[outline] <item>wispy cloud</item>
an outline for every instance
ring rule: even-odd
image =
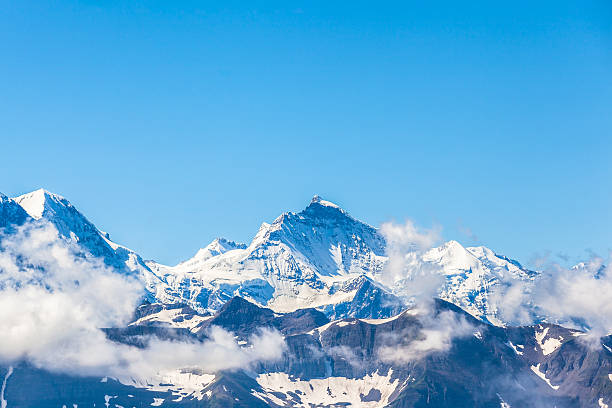
[[[386,334],[382,344],[377,351],[378,358],[385,362],[403,363],[424,358],[435,352],[445,352],[449,350],[455,338],[463,337],[473,332],[473,327],[461,316],[449,311],[438,312],[433,301],[446,282],[439,265],[423,261],[423,255],[441,241],[441,227],[429,229],[418,228],[410,219],[403,224],[386,223],[381,226],[380,230],[386,240],[388,261],[383,270],[381,280],[388,285],[394,287],[401,287],[401,295],[412,307],[419,322],[403,331]]]
[[[612,270],[609,257],[607,262],[600,256],[592,255],[590,259],[571,268],[567,268],[553,262],[548,262],[541,274],[534,282],[525,282],[517,281],[505,286],[497,287],[490,299],[503,318],[529,324],[534,312],[550,321],[587,330],[589,335],[579,337],[584,340],[595,339],[597,344],[599,337],[609,334],[612,330],[612,304],[609,297],[612,292]]]
[[[388,259],[380,277],[382,282],[391,287],[401,282],[403,290],[402,296],[417,302],[421,300],[428,301],[436,295],[438,290],[444,283],[444,278],[439,274],[439,270],[431,264],[422,262],[422,254],[441,241],[441,228],[437,227],[430,229],[418,228],[410,219],[403,224],[398,224],[390,222],[382,224],[380,230],[387,243],[386,252]]]
[[[473,333],[474,328],[462,315],[449,311],[443,311],[437,314],[428,309],[427,313],[422,313],[419,318],[420,326],[413,326],[403,331],[387,333],[383,341],[383,345],[377,349],[378,356],[382,361],[390,363],[404,363],[421,359],[435,352],[447,352],[451,347],[454,339],[468,336]]]

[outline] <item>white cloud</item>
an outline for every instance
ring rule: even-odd
[[[407,220],[403,225],[391,222],[383,223],[380,228],[380,231],[387,241],[387,247],[393,251],[398,250],[403,252],[411,250],[425,250],[430,248],[440,240],[440,228],[424,229],[418,229],[411,220]]]
[[[118,363],[113,369],[112,375],[120,378],[128,376],[133,376],[135,372],[141,375],[154,376],[158,373],[163,373],[179,369],[202,371],[212,373],[222,370],[246,368],[259,361],[277,360],[285,349],[285,343],[283,337],[276,331],[264,329],[250,338],[248,347],[239,346],[231,333],[219,327],[210,327],[208,334],[208,339],[203,342],[185,342],[154,340],[150,341],[147,348],[136,352],[131,348],[121,353],[120,357],[126,364],[125,369]]]
[[[597,339],[608,334],[612,331],[612,303],[609,298],[612,291],[612,272],[609,258],[606,267],[603,258],[594,255],[589,261],[580,264],[573,268],[565,268],[555,263],[548,263],[541,275],[533,282],[518,282],[498,287],[491,297],[491,302],[498,310],[502,318],[524,324],[532,322],[534,312],[552,322],[588,330],[590,336],[580,336],[582,340]]]
[[[453,340],[471,335],[475,328],[462,316],[450,311],[444,311],[436,315],[432,313],[424,314],[419,319],[422,327],[398,333],[392,333],[388,334],[383,345],[377,350],[378,356],[382,361],[390,363],[404,363],[421,359],[435,352],[447,352],[451,348]]]
[[[387,252],[388,260],[380,278],[384,283],[392,287],[401,288],[401,295],[413,309],[421,324],[401,333],[392,333],[386,336],[385,343],[377,350],[378,356],[382,361],[403,363],[423,358],[434,352],[445,352],[450,349],[453,339],[465,336],[472,333],[473,327],[461,316],[449,311],[437,312],[433,300],[447,281],[438,264],[423,261],[423,254],[441,241],[441,228],[423,229],[417,228],[412,221],[408,220],[403,224],[385,223],[379,228],[387,243]]]
[[[381,225],[380,231],[386,241],[386,253],[388,260],[379,278],[385,284],[392,287],[397,284],[401,284],[403,297],[417,301],[421,299],[428,301],[437,295],[438,290],[444,283],[444,279],[434,265],[422,261],[422,254],[440,241],[440,228],[424,229],[417,228],[411,220],[407,220],[403,225],[389,222]]]
[[[24,359],[41,368],[83,375],[110,375],[118,377],[152,377],[161,372],[185,368],[195,368],[208,372],[245,367],[259,360],[270,360],[280,357],[284,349],[284,340],[278,332],[264,331],[252,337],[248,347],[239,347],[231,333],[219,328],[211,328],[208,339],[203,342],[180,342],[151,339],[147,348],[142,349],[109,341],[100,327],[119,327],[128,323],[144,292],[142,284],[135,278],[118,273],[104,264],[101,260],[89,256],[76,243],[60,238],[56,229],[49,223],[38,221],[18,228],[13,234],[0,237],[0,361],[8,363]]]
[[[545,315],[555,319],[561,323],[570,323],[579,324],[584,321],[585,328],[589,330],[591,337],[596,338],[609,334],[612,330],[612,304],[610,300],[612,292],[612,271],[610,267],[603,267],[603,259],[596,257],[591,259],[588,263],[576,268],[567,269],[554,264],[537,283],[533,293],[534,301],[539,308],[543,311]]]
[[[328,350],[329,355],[343,360],[347,363],[352,367],[357,369],[361,369],[364,365],[364,360],[362,355],[358,355],[357,351],[361,351],[358,349],[354,349],[348,346],[344,345],[330,347]]]
[[[531,293],[533,289],[533,283],[519,280],[507,279],[501,279],[499,284],[491,288],[488,301],[490,310],[496,312],[498,317],[504,322],[515,325],[527,325],[533,323],[534,317],[534,308],[531,299]]]

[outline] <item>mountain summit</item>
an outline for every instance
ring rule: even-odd
[[[227,299],[239,295],[281,313],[306,307],[315,307],[326,312],[330,317],[387,317],[404,307],[402,299],[409,293],[411,282],[398,280],[391,288],[380,283],[385,266],[388,261],[385,238],[377,229],[352,217],[339,206],[316,195],[302,212],[284,212],[271,223],[263,223],[250,244],[225,246],[213,256],[211,249],[201,250],[194,258],[172,267],[150,262],[146,264],[175,291],[189,287],[187,302],[195,308],[217,310]],[[490,289],[504,280],[512,279],[528,280],[533,278],[534,273],[521,267],[519,263],[498,255],[486,247],[465,248],[456,241],[450,241],[423,253],[415,253],[413,268],[420,268],[424,265],[443,276],[447,283],[440,291],[439,296],[461,307],[479,318],[501,324],[494,310],[489,309],[488,298]],[[357,306],[364,295],[381,300],[379,307],[362,308]]]

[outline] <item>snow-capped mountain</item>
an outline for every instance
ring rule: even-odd
[[[215,310],[229,298],[239,295],[280,312],[284,312],[306,307],[317,307],[334,317],[387,317],[402,309],[401,301],[409,292],[410,281],[396,281],[390,288],[383,284],[382,276],[387,260],[385,239],[377,229],[353,218],[339,206],[315,196],[306,209],[298,213],[284,213],[271,223],[264,223],[249,246],[217,240],[201,250],[191,259],[173,267],[147,262],[148,266],[194,307]],[[414,268],[428,265],[432,272],[444,276],[446,283],[438,295],[442,298],[456,304],[477,317],[497,322],[495,311],[489,309],[488,296],[491,287],[505,281],[515,279],[532,279],[535,273],[525,269],[517,262],[496,254],[490,249],[483,247],[465,248],[455,241],[451,241],[423,253],[414,252]],[[380,310],[357,310],[353,307],[362,303],[358,296],[372,296],[363,290],[363,285],[381,292]],[[361,313],[374,313],[368,316]]]
[[[194,257],[175,266],[168,266],[144,260],[133,251],[110,240],[110,236],[96,227],[66,199],[42,189],[12,199],[0,197],[1,210],[8,215],[2,217],[3,223],[19,225],[26,218],[51,222],[63,237],[76,241],[94,256],[101,257],[109,265],[142,278],[147,289],[149,301],[170,304],[186,304],[200,311],[216,311],[233,296],[240,296],[279,312],[286,312],[308,307],[318,308],[333,318],[345,317],[380,318],[391,316],[402,310],[412,284],[409,280],[396,280],[390,283],[383,277],[388,258],[385,239],[379,230],[352,217],[337,205],[316,196],[302,212],[286,212],[270,223],[264,223],[248,245],[219,238],[197,252]],[[488,305],[491,287],[517,279],[530,281],[536,274],[524,268],[517,262],[497,254],[485,247],[464,247],[454,240],[424,252],[414,252],[407,267],[417,269],[426,265],[431,272],[442,276],[445,282],[438,294],[441,298],[454,303],[478,318],[500,324],[495,310]]]
[[[385,302],[395,307],[387,307],[385,312],[394,313],[402,307],[400,301],[374,281],[373,276],[382,270],[385,262],[384,241],[375,228],[355,220],[335,204],[315,197],[307,208],[299,213],[284,213],[270,224],[264,223],[248,246],[217,240],[198,252],[194,258],[171,267],[148,262],[148,266],[175,290],[182,291],[184,298],[189,299],[194,307],[203,307],[214,310],[236,294],[281,312],[307,307],[323,308],[333,314],[341,309],[349,315],[358,311],[335,307],[340,304],[348,306],[359,292],[384,291]]]
[[[141,278],[146,286],[149,299],[165,302],[174,300],[176,295],[171,294],[169,288],[156,276],[150,270],[140,256],[128,248],[111,241],[109,234],[100,230],[73,206],[68,200],[61,196],[42,189],[41,189],[7,200],[7,205],[17,206],[23,210],[23,214],[17,215],[21,222],[15,224],[23,224],[26,219],[35,220],[42,220],[50,223],[57,229],[60,236],[76,242],[92,256],[102,258],[107,265],[125,273],[135,274]]]
[[[438,247],[430,249],[414,260],[414,267],[420,267],[424,264],[429,266],[432,271],[442,274],[446,282],[440,290],[438,296],[443,299],[453,303],[477,317],[498,325],[503,323],[497,316],[497,312],[489,303],[491,291],[496,285],[508,284],[515,280],[531,281],[537,276],[536,272],[523,268],[518,262],[497,254],[490,249],[483,246],[475,247],[464,247],[456,241],[451,240]],[[400,280],[394,283],[395,294],[400,295],[406,291],[408,283]]]

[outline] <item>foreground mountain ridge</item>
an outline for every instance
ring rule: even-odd
[[[8,407],[106,406],[123,407],[161,406],[166,407],[360,407],[372,408],[393,407],[513,407],[528,408],[557,407],[561,408],[604,407],[612,402],[612,338],[603,338],[601,347],[592,348],[579,340],[584,333],[551,324],[502,328],[481,322],[448,302],[436,299],[430,312],[408,310],[386,319],[330,319],[314,308],[280,314],[235,296],[213,315],[202,315],[186,307],[165,306],[161,307],[145,306],[144,315],[128,327],[107,329],[107,336],[118,343],[138,344],[147,338],[162,338],[186,341],[206,341],[213,326],[233,332],[238,341],[244,343],[262,328],[271,328],[282,333],[286,346],[282,358],[239,369],[210,372],[189,368],[150,378],[93,378],[50,373],[25,363],[0,368],[0,374],[5,380],[2,396]],[[443,322],[452,340],[443,348],[423,348],[423,337],[432,321]],[[410,355],[414,343],[419,344],[420,356]]]

